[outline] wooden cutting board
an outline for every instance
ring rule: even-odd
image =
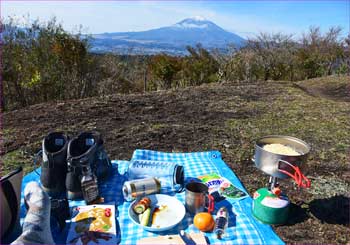
[[[139,245],[151,245],[149,244],[162,245],[166,244],[173,245],[177,244],[180,245],[185,245],[185,243],[181,238],[179,235],[169,235],[165,236],[149,237],[140,239],[137,243]],[[191,237],[194,241],[197,244],[202,245],[207,244],[207,242],[203,233],[189,233]]]

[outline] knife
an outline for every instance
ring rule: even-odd
[[[186,245],[196,245],[196,242],[192,239],[190,235],[183,230],[181,230],[179,234],[182,240],[184,241]]]

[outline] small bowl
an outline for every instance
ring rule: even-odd
[[[133,206],[139,201],[136,200],[130,205],[129,210],[129,217],[132,221],[134,223],[139,226],[148,231],[157,232],[168,230],[172,228],[182,221],[185,215],[186,211],[184,205],[176,198],[172,196],[161,194],[156,194],[152,195],[147,195],[151,200],[151,217],[149,226],[144,226],[139,223],[139,219],[138,215],[133,210]],[[152,218],[154,210],[158,207],[163,207],[167,207],[162,214],[157,216],[157,223],[162,223],[158,226],[152,225]]]

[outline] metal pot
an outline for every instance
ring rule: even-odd
[[[297,138],[288,136],[274,135],[266,136],[258,140],[255,145],[255,153],[253,161],[255,162],[256,167],[263,171],[265,173],[273,177],[281,178],[283,179],[291,177],[281,172],[280,169],[289,172],[293,172],[294,170],[290,165],[300,167],[302,163],[306,160],[307,155],[311,149],[309,145],[305,142]],[[301,154],[297,156],[292,156],[272,153],[263,149],[263,146],[267,144],[282,144],[291,147]]]

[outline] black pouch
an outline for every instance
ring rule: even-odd
[[[59,224],[60,230],[63,230],[65,226],[65,221],[70,218],[70,214],[69,203],[67,198],[61,199],[56,199],[52,198],[50,199],[51,205],[51,216],[55,218]]]

